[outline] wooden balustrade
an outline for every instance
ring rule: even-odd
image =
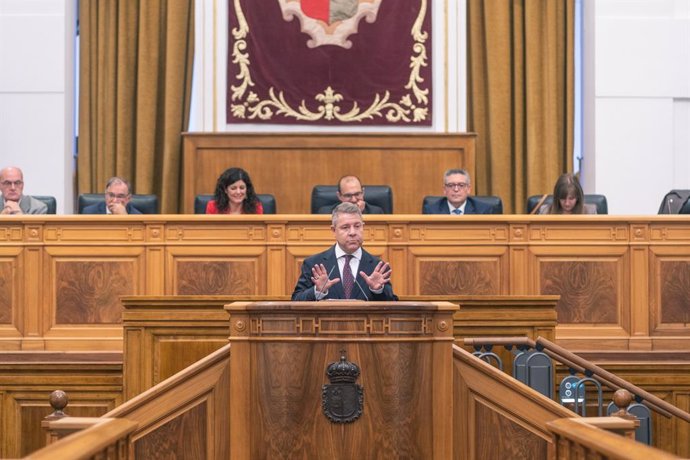
[[[588,418],[565,418],[549,422],[545,425],[553,433],[554,458],[561,460],[593,459],[608,460],[667,460],[680,458],[673,455],[606,431],[588,422]]]
[[[68,438],[62,439],[43,448],[25,457],[26,460],[97,460],[101,459],[116,460],[125,460],[135,458],[130,455],[131,435],[137,429],[138,423],[120,418],[92,418],[66,417],[49,423],[49,430],[63,434],[56,437],[64,437],[66,432],[72,435]]]

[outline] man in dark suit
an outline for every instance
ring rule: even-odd
[[[384,214],[384,211],[381,207],[371,204],[365,202],[364,197],[365,191],[358,177],[351,175],[342,176],[338,183],[337,197],[340,202],[349,202],[357,205],[363,214]],[[340,203],[333,205],[326,205],[318,209],[318,214],[331,214],[335,208]]]
[[[450,169],[444,173],[444,198],[435,202],[425,205],[423,209],[423,214],[451,214],[455,215],[472,214],[492,214],[492,208],[474,199],[470,196],[471,188],[471,183],[469,173],[463,169]]]
[[[131,198],[130,187],[129,183],[124,179],[120,177],[112,177],[107,181],[105,191],[105,201],[100,202],[92,205],[87,206],[82,210],[82,214],[115,214],[119,215],[134,214],[142,214],[139,210],[132,206],[130,202]]]
[[[333,210],[331,227],[337,243],[327,250],[308,258],[303,262],[301,275],[292,295],[292,301],[307,301],[335,299],[341,299],[389,301],[397,300],[390,283],[391,270],[389,264],[373,256],[362,248],[364,224],[360,208],[355,203],[342,203]]]

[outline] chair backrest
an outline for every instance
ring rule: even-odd
[[[317,185],[312,188],[311,203],[311,214],[327,213],[331,212],[330,208],[339,203],[337,196],[338,187],[333,185]],[[385,214],[393,214],[393,196],[391,187],[386,185],[363,185],[365,195],[364,199],[368,203],[382,208]]]
[[[472,198],[477,201],[490,207],[492,211],[491,210],[491,214],[503,214],[503,208],[502,199],[497,196],[486,196],[472,195]],[[436,202],[444,198],[443,196],[425,196],[423,200],[422,208],[422,212],[427,205],[431,206]]]
[[[690,196],[684,203],[680,209],[679,212],[679,214],[690,214]]]
[[[682,213],[681,210],[684,205],[690,197],[690,190],[673,189],[664,196],[657,214],[675,214]]]
[[[56,214],[56,201],[55,197],[51,196],[43,196],[31,195],[33,198],[38,200],[46,204],[48,209],[47,210],[47,214]]]
[[[597,214],[608,214],[607,198],[603,195],[595,194],[584,194],[584,202],[595,206],[597,210]],[[529,215],[541,199],[543,195],[534,195],[529,197],[527,201],[526,211]],[[551,204],[553,201],[553,195],[548,195],[546,199],[542,204]]]
[[[264,212],[264,214],[276,214],[277,210],[275,197],[271,194],[257,194],[257,197],[262,204]],[[206,208],[209,201],[213,200],[214,195],[210,194],[200,194],[195,197],[194,206],[194,214],[205,214]]]
[[[158,214],[158,199],[156,195],[148,194],[133,194],[129,203],[143,214]],[[80,215],[85,207],[105,201],[105,194],[81,194],[78,198],[78,212]]]

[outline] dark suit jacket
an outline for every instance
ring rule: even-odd
[[[492,208],[476,200],[470,196],[467,199],[464,214],[492,214]],[[448,206],[448,199],[445,197],[424,207],[423,214],[450,214],[450,210]]]
[[[292,301],[316,301],[314,289],[314,284],[311,280],[312,274],[312,268],[317,264],[323,264],[329,272],[335,266],[331,278],[341,277],[337,267],[337,262],[335,254],[335,245],[325,251],[307,258],[302,265],[301,275],[292,295]],[[389,301],[398,300],[394,293],[390,283],[385,284],[382,294],[375,294],[370,291],[369,287],[359,273],[360,270],[367,274],[371,274],[380,260],[362,249],[362,256],[357,274],[355,280],[363,290],[361,290],[355,285],[352,292],[354,299],[361,300]],[[328,294],[323,300],[334,299],[344,299],[345,295],[341,281],[330,287]]]
[[[384,210],[381,207],[367,203],[365,203],[365,207],[363,213],[364,214],[384,214]],[[323,206],[318,209],[318,214],[332,214],[333,210],[342,202],[335,203],[337,204]]]
[[[81,214],[107,214],[106,209],[106,205],[105,201],[95,204],[87,206],[82,210]],[[128,214],[143,214],[139,210],[132,206],[130,202],[126,206]]]

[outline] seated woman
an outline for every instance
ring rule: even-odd
[[[572,174],[563,174],[558,179],[554,187],[553,196],[553,202],[550,204],[544,204],[539,209],[539,214],[596,214],[596,205],[584,204],[584,194],[581,186],[577,178]]]
[[[215,192],[214,200],[209,201],[206,208],[206,214],[263,214],[263,206],[256,196],[254,188],[250,178],[247,172],[240,168],[229,168],[223,172],[217,181]]]

